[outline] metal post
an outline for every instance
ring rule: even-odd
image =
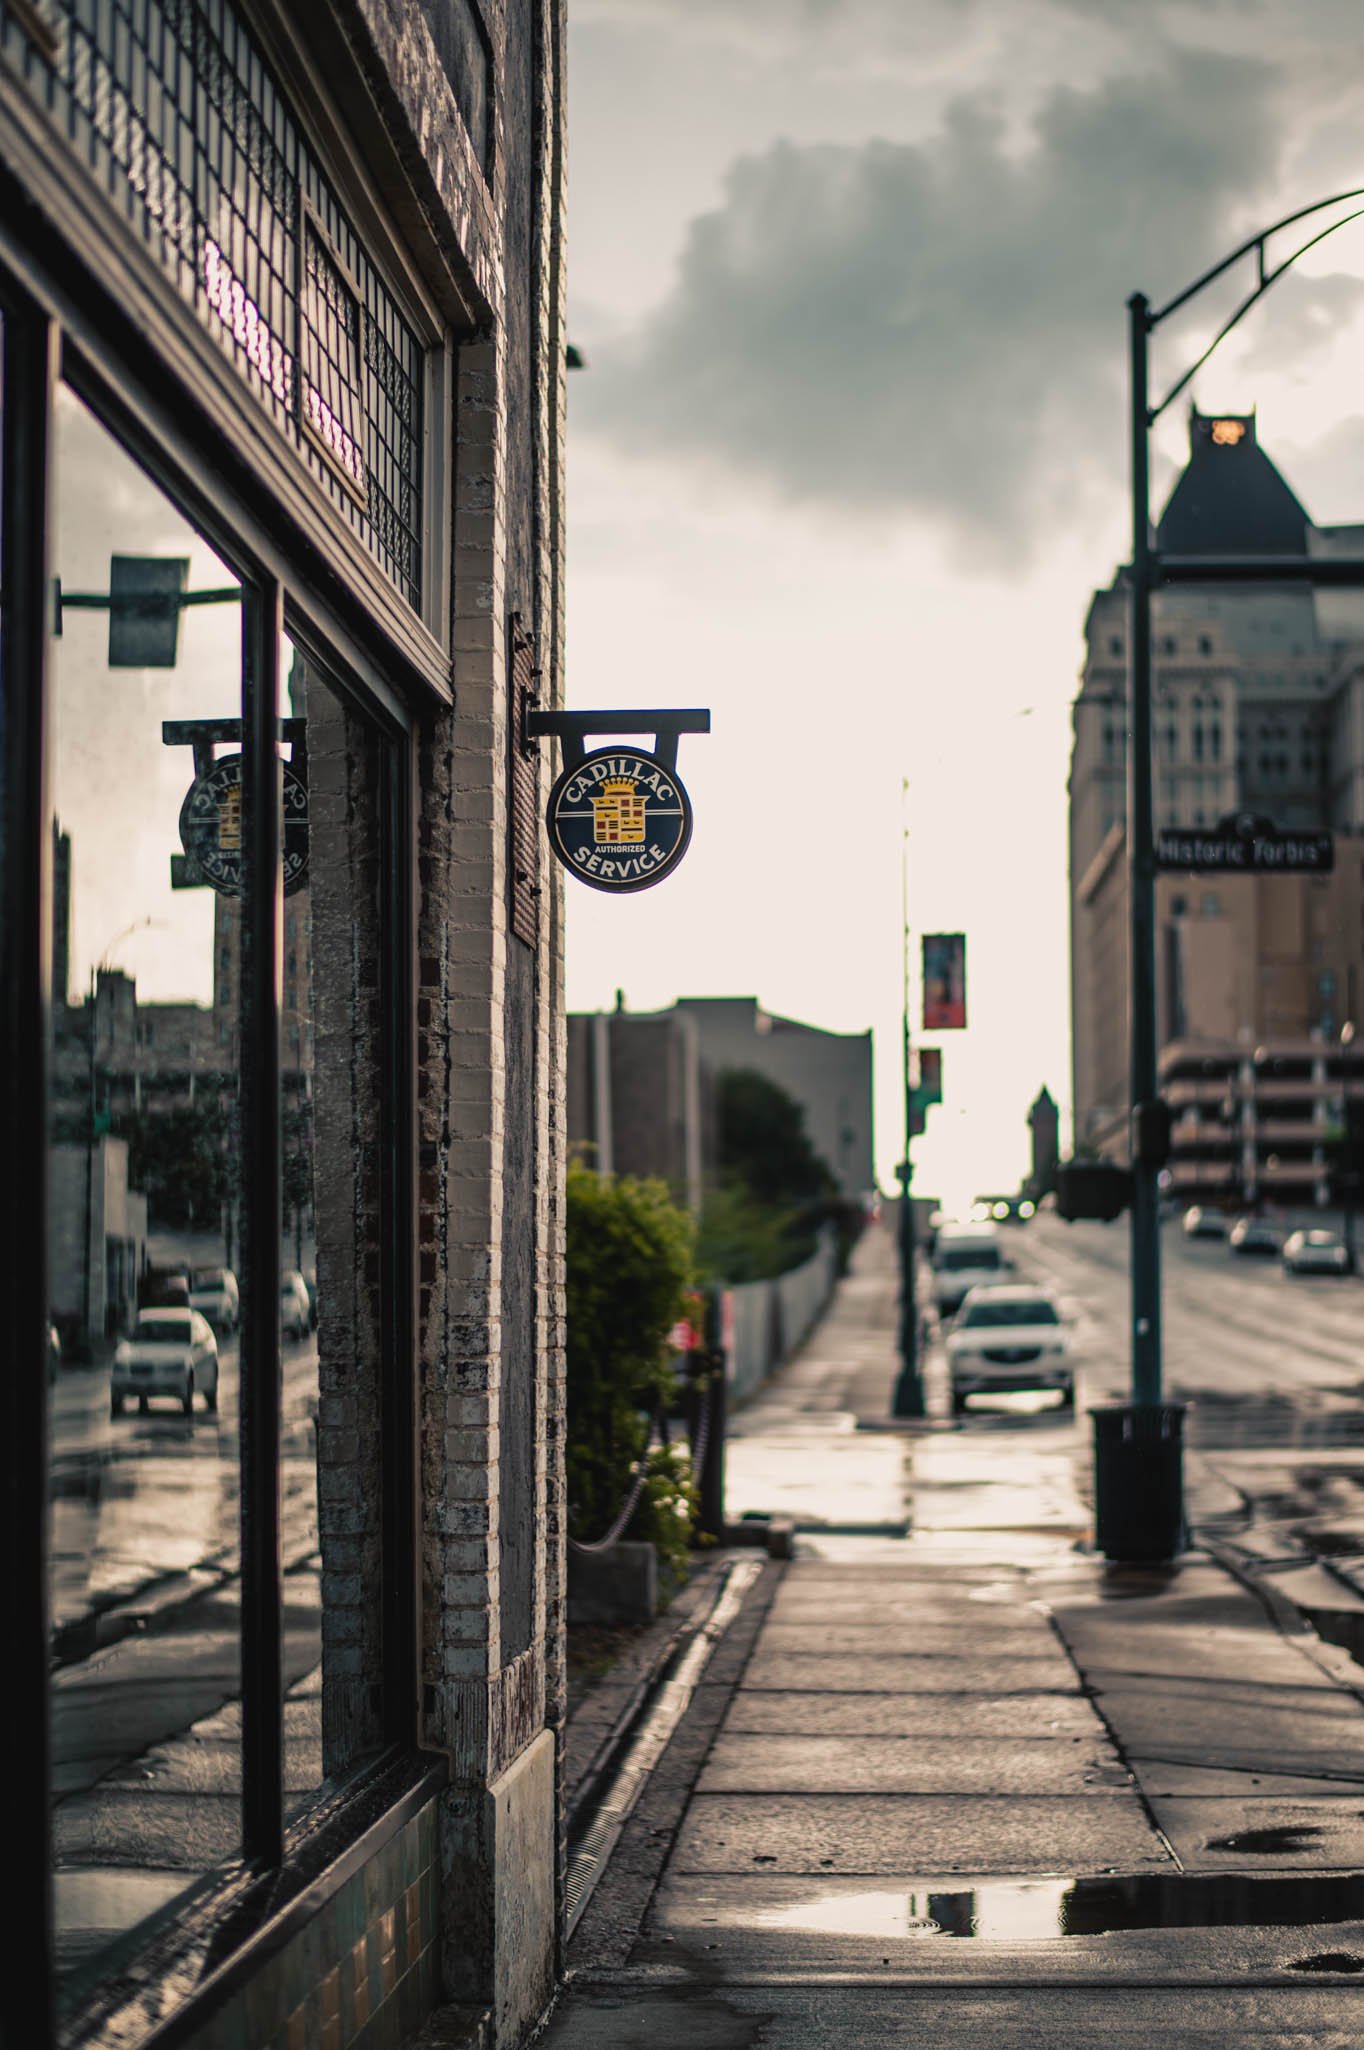
[[[904,1109],[904,1156],[899,1168],[900,1196],[897,1231],[900,1275],[899,1345],[901,1365],[893,1393],[892,1415],[902,1418],[924,1418],[926,1409],[919,1359],[919,1333],[915,1287],[915,1225],[911,1187],[912,1176],[911,1145],[914,1107],[911,1074],[909,933],[908,910],[907,828],[902,822],[902,1074]]]
[[[1151,597],[1154,571],[1149,528],[1149,426],[1147,357],[1151,320],[1145,295],[1130,298],[1132,544],[1128,719],[1128,853],[1130,937],[1131,1283],[1131,1402],[1093,1410],[1096,1543],[1110,1560],[1166,1561],[1183,1543],[1181,1406],[1161,1402],[1159,1167],[1146,1153],[1141,1139],[1149,1120],[1137,1114],[1157,1098],[1155,939],[1155,854],[1153,820],[1151,683]]]
[[[1130,1096],[1134,1118],[1138,1106],[1156,1101],[1157,1091],[1155,899],[1152,750],[1151,607],[1153,573],[1149,521],[1149,423],[1147,382],[1149,302],[1138,292],[1129,301],[1132,523],[1128,808],[1130,922]],[[1158,1168],[1134,1156],[1131,1225],[1131,1394],[1135,1405],[1154,1405],[1161,1401],[1161,1326]]]

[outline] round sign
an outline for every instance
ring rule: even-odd
[[[609,747],[591,752],[560,774],[549,796],[546,818],[551,845],[560,862],[588,886],[614,893],[637,891],[658,883],[679,863],[689,844],[693,821],[691,803],[676,774],[649,752]]]
[[[240,896],[242,889],[243,849],[242,755],[220,757],[191,787],[184,800],[179,819],[180,838],[186,854],[203,881],[224,896]],[[283,823],[282,867],[285,896],[294,893],[306,880],[309,852],[307,786],[287,763],[281,763]]]

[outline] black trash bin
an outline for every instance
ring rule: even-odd
[[[1172,1560],[1185,1545],[1182,1476],[1182,1433],[1185,1405],[1175,1404],[1119,1405],[1092,1410],[1095,1464],[1095,1536],[1098,1549],[1111,1561],[1152,1562]]]

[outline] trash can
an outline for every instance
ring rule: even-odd
[[[1173,1560],[1185,1544],[1182,1480],[1182,1433],[1185,1405],[1173,1404],[1119,1405],[1092,1410],[1095,1463],[1095,1536],[1098,1549],[1111,1561],[1152,1562]]]

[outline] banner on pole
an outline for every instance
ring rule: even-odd
[[[965,935],[955,934],[924,934],[922,942],[923,1030],[965,1029],[966,1019]]]

